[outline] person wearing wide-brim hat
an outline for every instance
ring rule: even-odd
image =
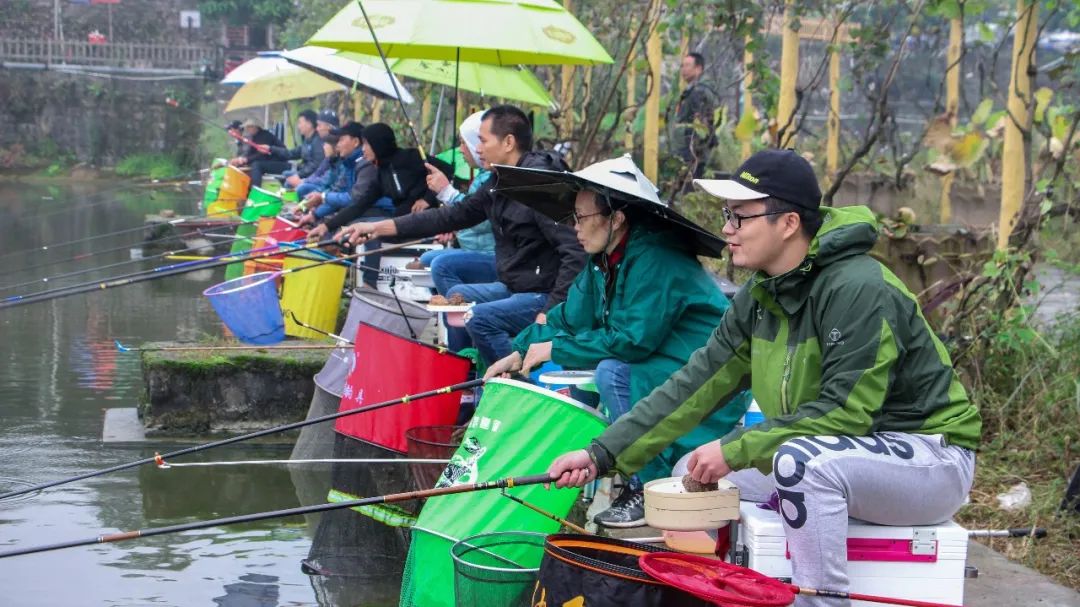
[[[246,138],[250,142],[243,153],[237,157],[230,160],[230,164],[250,167],[251,186],[261,186],[263,174],[279,174],[291,168],[285,157],[274,149],[283,150],[284,146],[280,140],[269,131],[263,128],[260,121],[251,117],[242,123],[241,127]]]
[[[598,162],[576,173],[497,166],[497,190],[553,218],[573,221],[577,238],[591,258],[572,285],[565,302],[552,308],[546,315],[546,324],[536,323],[523,330],[514,341],[514,352],[489,368],[488,377],[518,371],[526,373],[549,359],[569,369],[596,369],[596,384],[601,400],[615,420],[687,362],[692,352],[703,346],[730,304],[694,255],[719,256],[725,242],[661,203],[654,185],[637,168],[629,156]],[[750,400],[742,395],[737,404],[703,420],[699,428],[679,441],[638,474],[631,477],[610,509],[597,515],[596,523],[612,527],[632,527],[644,524],[643,481],[670,476],[672,465],[684,454],[711,439],[730,431]]]

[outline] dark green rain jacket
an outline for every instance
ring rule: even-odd
[[[750,388],[767,421],[746,429],[737,429],[722,437],[724,458],[733,471],[753,466],[768,474],[776,448],[790,438],[809,435],[861,436],[880,431],[943,435],[949,443],[975,450],[980,440],[981,419],[953,369],[948,353],[925,319],[913,295],[894,274],[867,254],[877,238],[877,224],[868,207],[821,208],[825,219],[802,265],[787,273],[772,278],[759,272],[737,293],[732,307],[704,347],[694,353],[687,364],[607,429],[595,442],[614,459],[615,468],[628,474],[640,468],[671,443],[720,410],[738,392]]]
[[[523,355],[531,344],[552,341],[552,361],[569,369],[593,369],[603,359],[615,359],[631,364],[631,401],[637,403],[684,365],[692,353],[704,345],[731,304],[694,256],[675,234],[668,231],[651,232],[635,226],[628,240],[624,257],[616,268],[616,278],[609,294],[605,289],[605,275],[593,257],[571,285],[566,301],[548,311],[546,325],[533,324],[522,331],[514,341],[514,349]],[[645,480],[670,474],[670,468],[683,454],[730,431],[749,405],[749,395],[736,392],[730,396],[731,406],[704,417],[694,427],[674,438],[672,449],[664,449],[660,461],[642,472]]]

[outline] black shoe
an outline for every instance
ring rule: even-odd
[[[611,528],[631,528],[645,526],[644,491],[635,491],[625,487],[608,509],[596,515],[593,520],[598,525]]]

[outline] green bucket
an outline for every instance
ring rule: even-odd
[[[283,202],[287,202],[294,203],[299,202],[299,198],[298,194],[296,190],[282,190],[281,194]]]
[[[280,213],[283,202],[281,197],[277,194],[260,187],[253,186],[249,193],[247,202],[240,216],[246,221],[256,219],[259,217],[266,217],[275,216]],[[255,210],[255,215],[251,217],[248,212],[250,208]]]
[[[204,204],[208,204],[217,200],[220,191],[221,185],[224,179],[226,169],[222,166],[212,170],[210,173],[210,177],[205,190],[203,200]]]
[[[570,450],[584,448],[608,426],[605,419],[593,409],[563,395],[515,380],[493,379],[486,384],[482,398],[458,448],[438,483],[439,487],[542,473],[556,457]],[[496,491],[477,491],[428,499],[414,527],[402,592],[401,606],[453,607],[455,598],[445,591],[455,584],[455,572],[450,548],[460,540],[481,534],[504,531],[532,532],[546,534],[559,531],[559,523],[501,496]],[[547,490],[538,485],[509,489],[510,493],[539,508],[562,517],[568,514],[579,494],[577,489]],[[517,546],[513,555],[515,562],[533,567],[542,558],[543,546]]]

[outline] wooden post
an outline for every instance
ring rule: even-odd
[[[573,77],[576,66],[566,65],[561,68],[561,108],[562,112],[565,117],[563,123],[565,130],[563,137],[570,139],[574,126],[574,86]],[[565,11],[569,13],[572,11],[572,0],[564,0],[563,5]]]
[[[777,146],[782,148],[789,147],[794,143],[794,131],[795,127],[793,116],[796,105],[796,88],[798,76],[799,56],[799,34],[792,28],[795,18],[794,0],[785,0],[785,5],[783,29],[779,100],[776,115],[778,134]],[[786,127],[786,132],[781,136],[778,131]]]
[[[754,60],[753,52],[749,50],[748,46],[752,38],[748,35],[745,40],[743,64],[743,96],[742,111],[743,115],[753,115],[754,111],[752,96],[753,74],[751,67]],[[742,142],[742,148],[741,152],[743,160],[747,159],[752,153],[752,141],[748,139]]]
[[[658,174],[660,95],[662,71],[662,48],[660,35],[657,26],[660,20],[661,10],[661,0],[652,0],[650,4],[650,33],[647,43],[646,53],[649,65],[649,77],[650,87],[645,109],[643,173],[654,183],[658,183]]]
[[[1035,0],[1017,0],[1018,22],[1015,28],[1010,81],[1008,91],[1008,114],[1004,136],[1002,167],[1002,194],[999,221],[998,250],[1007,249],[1010,235],[1024,199],[1027,177],[1026,156],[1024,130],[1029,130],[1031,125],[1031,84],[1028,69],[1033,60],[1037,21],[1037,5]]]
[[[961,69],[960,61],[963,53],[963,22],[959,14],[950,20],[950,35],[947,55],[946,94],[945,109],[950,118],[950,123],[953,127],[957,126]],[[951,171],[942,176],[941,182],[940,213],[940,223],[945,224],[952,222],[951,199],[950,195],[955,172]]]
[[[372,113],[372,122],[380,122],[381,111],[383,104],[383,100],[379,98],[375,98],[373,102]]]
[[[839,157],[839,141],[841,104],[840,75],[841,68],[840,61],[840,53],[835,43],[830,47],[829,68],[829,87],[830,91],[829,108],[829,113],[827,121],[826,173],[826,177],[830,182],[838,169]]]

